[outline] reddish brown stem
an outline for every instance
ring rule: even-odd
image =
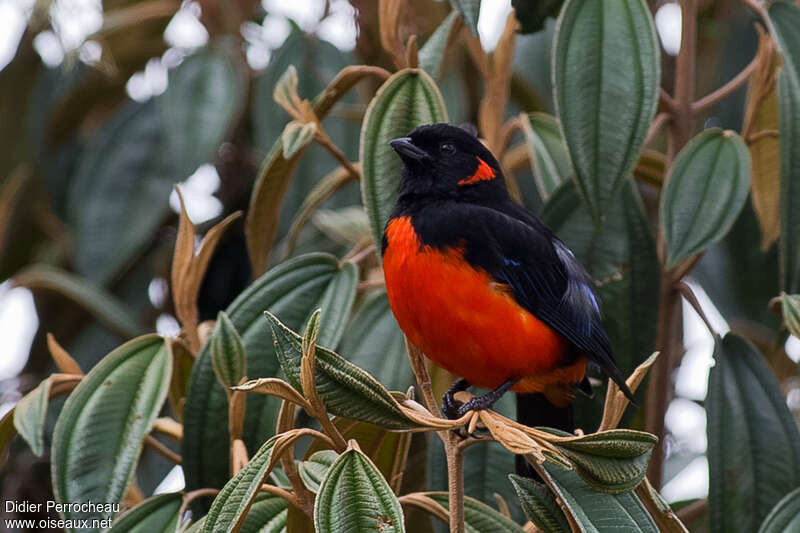
[[[701,113],[707,110],[714,105],[733,93],[744,85],[749,79],[758,64],[758,57],[756,57],[738,74],[724,85],[716,90],[697,101],[692,104],[692,112],[696,115]]]

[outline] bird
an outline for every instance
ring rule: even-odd
[[[457,418],[472,410],[489,409],[508,389],[517,393],[517,421],[530,426],[543,426],[574,432],[572,403],[576,390],[591,395],[591,386],[586,375],[587,362],[599,366],[631,400],[633,396],[614,361],[610,341],[602,323],[601,303],[591,278],[569,248],[541,220],[510,197],[499,162],[473,132],[452,124],[421,125],[406,136],[388,142],[402,161],[397,200],[383,231],[381,251],[386,291],[393,314],[406,337],[434,363],[459,377],[443,397],[442,412],[449,418]],[[453,395],[471,386],[491,390],[460,405]]]

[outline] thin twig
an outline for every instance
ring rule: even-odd
[[[717,333],[701,306],[690,286],[684,282],[680,282],[677,286],[679,291],[700,317],[705,324],[708,330],[714,337]]]
[[[431,379],[422,353],[416,346],[411,343],[407,337],[404,337],[410,362],[412,369],[422,393],[422,397],[425,407],[433,414],[437,414],[438,406],[433,394]]]
[[[453,432],[446,432],[445,441],[446,456],[448,473],[448,504],[450,515],[450,533],[464,533],[465,529],[464,516],[464,453],[463,449],[459,447],[457,440],[460,438]]]
[[[178,465],[182,464],[182,457],[171,450],[163,444],[150,435],[145,436],[145,443],[149,446],[155,451],[169,460],[174,463]]]
[[[356,249],[352,252],[347,254],[342,260],[342,262],[351,262],[355,264],[359,264],[363,260],[376,252],[376,248],[373,242],[368,245],[360,249]]]
[[[181,505],[178,512],[178,517],[179,523],[192,501],[199,498],[216,496],[219,492],[219,489],[207,488],[202,488],[191,491],[184,494]]]
[[[319,129],[314,139],[330,153],[339,164],[346,168],[353,178],[357,180],[361,180],[361,174],[340,148],[333,142],[324,130],[323,131],[319,125]]]
[[[499,139],[497,151],[499,153],[503,152],[511,139],[512,136],[515,131],[521,128],[521,122],[518,116],[514,116],[507,121],[502,127],[499,134]]]
[[[268,484],[262,484],[259,490],[265,492],[278,496],[284,499],[296,507],[301,508],[299,504],[298,500],[294,494],[280,487]]]
[[[671,118],[670,114],[666,112],[662,112],[657,114],[650,126],[646,135],[643,145],[644,146],[648,144],[652,141],[662,128]]]
[[[765,23],[768,21],[768,16],[762,4],[756,0],[743,0],[745,4],[746,4],[754,11],[760,16]]]
[[[692,112],[696,115],[702,113],[740,88],[748,81],[751,75],[758,65],[758,56],[756,56],[742,71],[724,85],[711,93],[693,103],[692,106]]]
[[[675,283],[682,281],[694,268],[698,264],[704,254],[701,252],[682,262],[672,270],[670,276]]]
[[[748,144],[752,144],[761,139],[767,137],[780,137],[779,131],[774,129],[766,129],[768,130],[763,130],[748,136],[745,140]]]
[[[669,95],[665,89],[659,87],[659,101],[662,107],[666,109],[669,112],[674,112],[677,108],[677,106],[674,99]]]

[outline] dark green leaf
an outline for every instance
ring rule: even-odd
[[[407,419],[387,390],[370,375],[332,351],[317,346],[315,358],[315,380],[318,393],[329,412],[335,415],[376,424],[389,429],[405,429],[416,427],[415,423]],[[300,370],[302,338],[282,323],[272,313],[264,312],[274,337],[276,354],[285,375],[292,386],[302,393]]]
[[[442,22],[428,39],[419,51],[419,61],[420,67],[426,71],[435,80],[439,79],[444,56],[455,24],[459,17],[459,11],[453,10]]]
[[[741,138],[735,132],[711,129],[698,134],[681,150],[672,166],[665,189],[662,193],[659,211],[661,228],[664,232],[668,251],[667,266],[672,269],[681,260],[703,251],[726,235],[736,220],[747,198],[750,178],[750,157],[746,146]]]
[[[182,493],[166,493],[148,498],[119,517],[107,531],[117,533],[174,533],[179,519],[178,512],[182,502]]]
[[[570,165],[569,155],[556,118],[543,113],[524,114],[520,115],[524,135],[537,188],[542,200],[546,201],[562,182],[569,180],[573,174]]]
[[[343,263],[329,284],[322,296],[319,305],[321,313],[318,336],[316,341],[319,346],[326,347],[333,349],[337,346],[343,335],[350,316],[351,310],[355,299],[359,273],[358,268],[354,263],[348,261]]]
[[[215,160],[217,150],[240,110],[245,99],[245,87],[233,61],[233,54],[220,49],[204,48],[183,61],[179,66],[170,71],[167,89],[160,99],[161,109],[167,120],[167,145],[182,177],[188,175],[201,165]]]
[[[394,204],[397,193],[402,163],[387,143],[394,138],[404,136],[419,125],[448,121],[442,97],[434,81],[424,71],[407,69],[398,72],[388,79],[377,92],[368,107],[362,125],[360,147],[360,160],[362,164],[362,178],[361,182],[363,202],[369,218],[375,243],[380,251],[383,230]]]
[[[796,337],[800,338],[800,295],[789,295],[785,293],[781,293],[782,312],[785,324],[790,333]]]
[[[545,22],[547,18],[554,18],[558,16],[560,10],[564,0],[512,0],[512,5],[515,10],[517,18],[521,24],[521,28],[520,32],[524,34],[537,32],[544,28]]]
[[[291,121],[286,126],[281,137],[283,159],[284,158],[288,160],[309,145],[317,132],[317,128],[315,123],[311,122],[303,124],[297,121]]]
[[[249,510],[239,533],[285,533],[288,510],[288,505],[287,501],[277,496],[261,493],[256,498]]]
[[[464,507],[465,529],[466,533],[521,533],[524,531],[521,526],[480,501],[470,497],[465,497],[464,502]],[[425,495],[449,511],[449,505],[448,494],[445,492],[432,492]]]
[[[224,311],[220,311],[217,316],[216,324],[210,338],[210,354],[213,370],[220,384],[224,387],[236,386],[247,373],[247,363],[245,351],[242,339],[228,316]]]
[[[652,19],[646,3],[641,0],[567,0],[560,14],[556,31],[553,55],[554,91],[557,112],[575,171],[576,182],[595,222],[600,222],[616,190],[632,171],[657,105],[660,81],[659,48]]]
[[[780,390],[778,381],[762,355],[747,340],[729,332],[717,345],[714,366],[711,370],[706,404],[708,420],[709,502],[711,532],[740,531],[755,531],[774,505],[789,491],[800,485],[800,435]]]
[[[778,502],[761,525],[759,529],[759,533],[790,533],[800,530],[800,488],[797,488],[788,494]]]
[[[69,397],[60,414],[54,430],[51,458],[52,462],[51,472],[55,501],[62,503],[87,502],[120,503],[133,473],[145,437],[149,432],[166,396],[172,368],[172,357],[168,346],[160,336],[148,335],[130,341],[108,354],[89,372]],[[68,520],[108,518],[111,512],[83,512],[70,510],[61,514]]]
[[[13,422],[17,432],[28,444],[35,456],[41,456],[44,450],[44,428],[49,401],[51,378],[47,378],[16,403],[13,412]]]
[[[512,474],[508,476],[516,491],[523,510],[528,518],[540,529],[545,533],[569,533],[571,529],[568,522],[556,500],[554,495],[545,484]]]
[[[261,315],[266,308],[277,314],[291,326],[299,329],[319,302],[330,282],[339,271],[339,260],[327,254],[308,254],[288,261],[267,272],[237,297],[225,311],[241,336],[245,346],[248,373],[252,378],[277,376],[281,368],[275,358],[271,332]],[[224,391],[215,378],[210,358],[210,344],[206,343],[195,361],[188,388],[186,405],[184,411],[184,438],[182,444],[183,465],[188,490],[206,487],[221,487],[228,478],[228,405]],[[249,450],[255,449],[273,434],[280,404],[278,400],[260,395],[248,395],[243,439]]]
[[[314,522],[317,531],[335,533],[369,533],[377,531],[388,533],[400,533],[405,531],[403,513],[399,502],[384,478],[367,456],[356,448],[350,448],[338,457],[330,467],[320,486],[314,506]]]
[[[317,492],[322,481],[331,465],[339,455],[334,450],[323,450],[313,453],[308,460],[301,461],[298,466],[298,472],[306,487],[313,492]]]

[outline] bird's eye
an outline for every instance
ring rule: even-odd
[[[449,143],[444,143],[440,145],[440,150],[442,154],[447,155],[453,155],[456,151],[456,149],[454,145]]]

